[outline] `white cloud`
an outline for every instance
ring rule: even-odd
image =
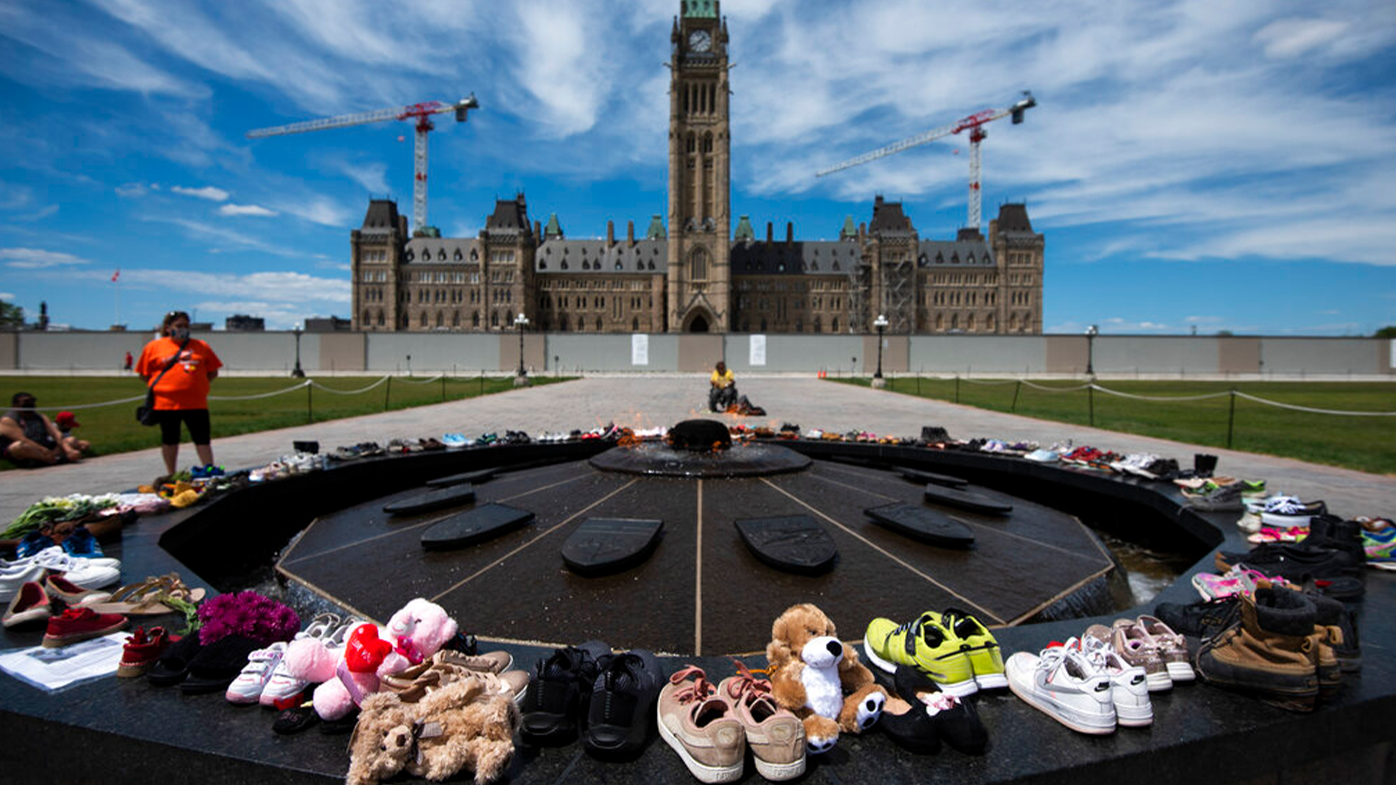
[[[240,205],[232,203],[228,203],[221,206],[218,210],[219,214],[227,216],[246,216],[269,217],[278,215],[278,212],[256,205]]]
[[[149,189],[146,184],[138,182],[134,182],[115,187],[115,193],[119,196],[125,198],[134,198],[143,196],[147,194]]]
[[[1285,58],[1298,56],[1313,49],[1331,43],[1340,37],[1350,27],[1347,22],[1321,19],[1287,18],[1270,23],[1255,34],[1255,40],[1263,44],[1265,56],[1273,58]]]
[[[347,228],[354,212],[329,197],[315,196],[291,201],[278,203],[276,207],[281,211],[317,224],[339,228]]]
[[[67,253],[31,248],[22,248],[0,248],[0,260],[5,260],[5,265],[12,268],[27,269],[37,269],[71,265],[79,265],[88,264],[89,260]]]
[[[386,178],[387,164],[379,162],[345,162],[338,163],[338,170],[359,185],[366,191],[374,195],[382,195],[388,193],[390,189]]]
[[[15,299],[15,295],[13,293],[5,292],[0,292],[0,301],[12,301]]]
[[[12,216],[14,220],[30,222],[37,221],[52,215],[58,212],[59,208],[58,204],[52,204],[44,207],[33,213]]]
[[[170,189],[175,193],[207,200],[219,202],[226,201],[229,197],[229,193],[222,189],[212,186],[206,186],[198,188],[194,188],[179,186],[174,186]]]

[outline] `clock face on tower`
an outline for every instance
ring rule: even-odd
[[[688,44],[691,51],[702,53],[708,52],[711,48],[712,40],[711,34],[708,30],[699,29],[690,33],[688,37]]]

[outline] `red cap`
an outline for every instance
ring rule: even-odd
[[[76,427],[82,427],[77,420],[75,414],[70,411],[63,411],[56,414],[55,421],[59,428],[70,429]]]

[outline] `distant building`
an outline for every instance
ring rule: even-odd
[[[225,330],[229,332],[261,332],[265,331],[265,323],[264,318],[247,315],[235,314],[225,319]]]
[[[622,239],[608,221],[605,240],[567,240],[555,213],[545,226],[529,218],[524,194],[497,202],[483,229],[473,238],[412,237],[395,201],[371,200],[361,228],[351,231],[352,327],[364,331],[504,331],[521,312],[540,330],[563,332],[688,332],[827,333],[870,332],[877,315],[887,316],[890,333],[1041,334],[1045,236],[1033,231],[1025,204],[1003,204],[985,239],[977,227],[961,229],[954,241],[923,240],[898,202],[875,198],[868,223],[846,218],[836,241],[797,241],[791,224],[780,241],[768,221],[762,241],[744,214],[733,229],[730,211],[730,129],[727,28],[716,0],[681,0],[681,14],[673,24],[670,98],[668,214],[653,216],[641,238],[630,221]]]
[[[316,333],[326,332],[349,331],[353,329],[352,320],[333,316],[322,318],[307,318],[304,323],[304,331]]]

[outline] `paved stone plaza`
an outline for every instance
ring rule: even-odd
[[[637,428],[671,424],[695,416],[709,416],[750,425],[796,423],[805,428],[845,431],[854,429],[901,436],[917,436],[923,425],[942,425],[956,438],[988,437],[1048,443],[1067,440],[1122,452],[1153,452],[1189,464],[1195,451],[1219,455],[1218,473],[1266,479],[1272,488],[1310,500],[1323,499],[1338,515],[1391,514],[1396,508],[1396,478],[1266,456],[1051,422],[810,378],[742,376],[738,381],[740,392],[769,413],[765,419],[705,414],[707,378],[698,375],[593,377],[462,401],[219,439],[217,409],[213,409],[214,449],[218,462],[231,470],[265,464],[290,451],[292,440],[318,440],[326,451],[339,445],[458,432],[471,436],[510,429],[532,433],[592,427],[612,422]],[[0,518],[11,520],[40,497],[74,492],[95,493],[128,489],[154,478],[161,470],[156,429],[152,429],[150,450],[90,459],[78,465],[0,472]],[[182,464],[193,462],[192,446],[185,444],[181,453]]]

